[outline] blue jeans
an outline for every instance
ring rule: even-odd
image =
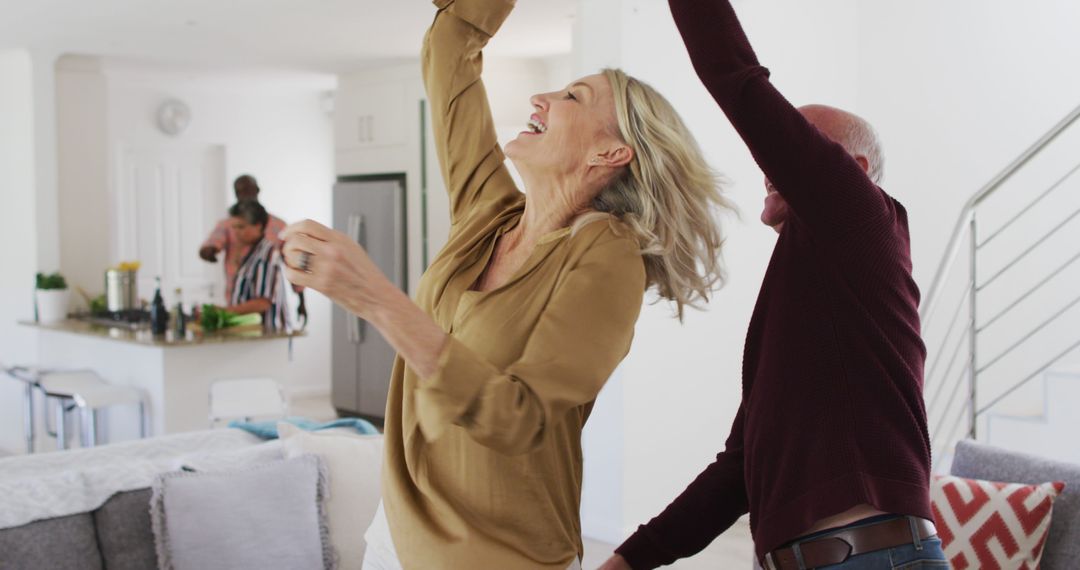
[[[925,569],[950,568],[942,548],[941,541],[936,535],[930,538],[918,540],[906,545],[869,552],[851,557],[841,563],[820,567],[816,570],[920,570]],[[897,517],[877,517],[864,521],[858,522],[843,528],[848,529],[875,523]],[[803,542],[826,535],[841,529],[834,529],[799,539],[798,542]]]
[[[913,544],[870,552],[852,557],[841,563],[822,567],[818,570],[842,569],[847,570],[914,570],[942,568],[946,569],[950,568],[943,552],[940,539],[935,536],[921,541],[921,551]]]

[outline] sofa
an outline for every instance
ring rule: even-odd
[[[1041,568],[1048,570],[1080,568],[1080,465],[1055,461],[1027,454],[1002,449],[972,441],[962,441],[957,444],[950,474],[964,478],[1032,484],[1063,480],[1067,487],[1054,503],[1052,519],[1041,562]]]
[[[49,495],[41,500],[53,511],[70,496],[74,504],[82,505],[87,501],[84,486],[102,486],[91,481],[102,476],[103,471],[113,470],[117,480],[127,487],[145,482],[140,488],[118,490],[105,500],[103,494],[90,498],[94,508],[7,527],[0,523],[0,569],[145,570],[159,567],[152,521],[151,506],[153,491],[150,484],[156,476],[147,470],[148,465],[163,474],[181,469],[193,471],[235,468],[282,458],[284,453],[281,441],[264,442],[240,430],[224,429],[210,432],[150,439],[88,449],[5,458],[0,464],[0,509],[10,508],[16,502],[21,509],[33,501],[17,499],[20,494],[35,496],[45,489]],[[355,477],[356,484],[373,486],[377,502],[379,480],[363,482],[371,474],[365,473],[363,477]],[[129,474],[143,470],[142,480]],[[377,449],[381,456],[381,439]]]
[[[151,489],[145,489],[117,493],[103,505],[94,511],[37,521],[13,528],[0,530],[0,568],[23,569],[47,568],[60,570],[69,569],[97,570],[102,569],[144,570],[158,567],[149,509]]]

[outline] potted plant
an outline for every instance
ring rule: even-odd
[[[59,272],[48,275],[38,272],[36,279],[35,301],[37,305],[37,313],[38,321],[45,323],[62,321],[67,318],[70,293],[65,279]]]

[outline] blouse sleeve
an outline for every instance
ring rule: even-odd
[[[492,115],[482,79],[482,50],[514,7],[514,0],[435,0],[439,10],[425,38],[422,53],[422,70],[431,110],[435,147],[450,200],[450,219],[453,226],[470,215],[488,212],[493,215],[520,195],[504,163],[505,157],[498,144]]]

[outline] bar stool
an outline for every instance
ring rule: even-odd
[[[50,371],[39,374],[38,386],[47,398],[53,398],[55,402],[55,427],[58,449],[66,449],[67,445],[65,419],[67,410],[78,410],[82,424],[80,434],[82,447],[94,447],[99,441],[97,427],[99,410],[116,405],[138,405],[140,417],[140,437],[145,438],[149,432],[147,411],[143,394],[136,388],[109,384],[92,371]]]
[[[34,453],[35,435],[35,420],[34,391],[39,388],[38,378],[39,372],[36,368],[25,366],[8,366],[0,364],[0,369],[9,376],[24,383],[24,433],[26,440],[26,452],[30,454]]]

